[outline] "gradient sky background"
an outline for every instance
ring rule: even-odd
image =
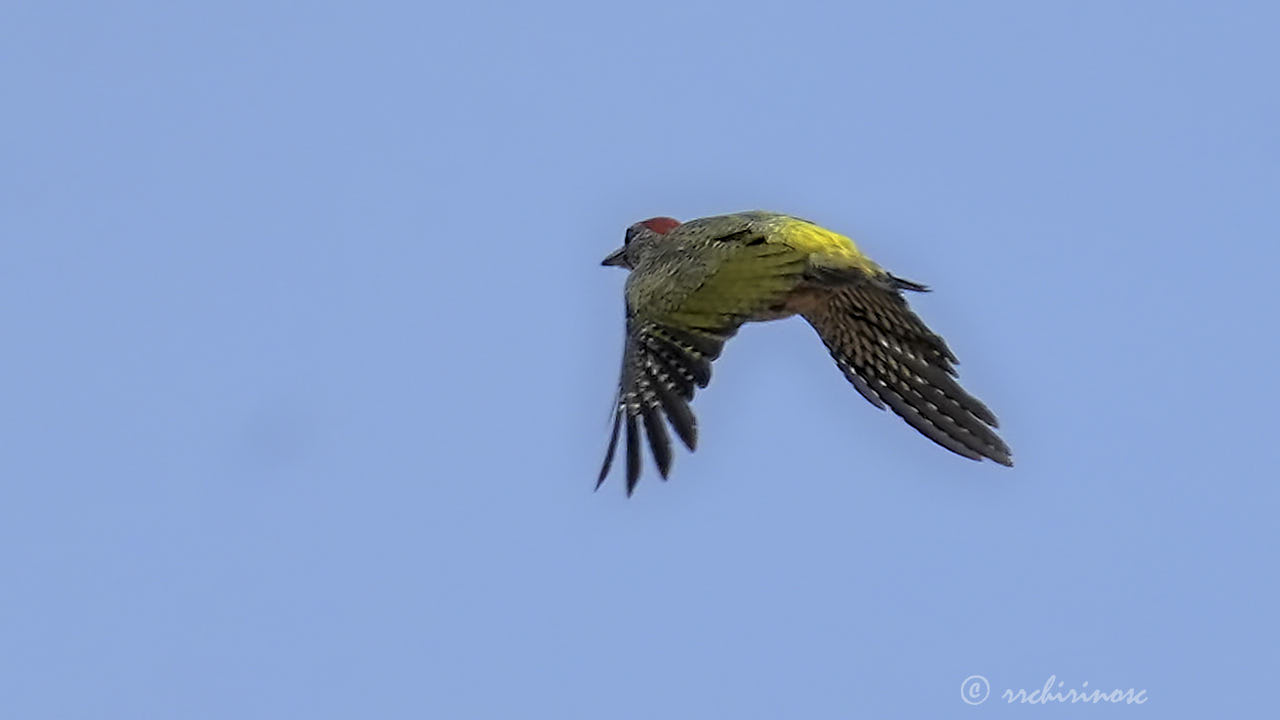
[[[683,2],[575,4],[8,2],[0,13],[0,334],[0,716],[7,718],[895,717],[1230,717],[1274,713],[1280,625],[1277,620],[1276,266],[1280,188],[1279,18],[1271,5],[1084,2],[777,4]],[[695,404],[703,425],[699,453],[679,455],[670,483],[647,477],[629,502],[618,476],[593,494],[621,348],[623,272],[598,266],[632,221],[661,213],[686,218],[759,207],[796,213],[852,235],[883,265],[936,291],[911,302],[961,356],[961,380],[998,412],[1019,464],[1013,470],[958,459],[860,399],[801,320],[746,327]],[[1037,689],[1052,674],[1071,687],[1147,689],[1148,704],[1124,709],[1004,706],[1003,688]],[[989,677],[994,697],[975,710],[960,701],[960,683],[972,673]]]

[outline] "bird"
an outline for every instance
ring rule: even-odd
[[[667,479],[674,459],[668,424],[691,453],[697,446],[697,420],[690,406],[696,389],[708,387],[713,363],[743,323],[776,320],[799,315],[813,327],[848,382],[874,407],[891,410],[931,441],[960,456],[1012,466],[1012,451],[996,433],[997,416],[957,383],[956,357],[942,337],[935,333],[909,308],[903,292],[928,292],[927,286],[891,274],[865,255],[850,238],[792,215],[756,210],[683,221],[656,216],[627,227],[623,245],[604,259],[602,265],[630,270],[625,285],[626,330],[622,364],[606,455],[595,486],[598,490],[608,476],[622,435],[625,430],[626,493],[631,497],[642,473],[642,445],[646,441],[661,478]]]

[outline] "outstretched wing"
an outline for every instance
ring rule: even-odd
[[[699,257],[710,265],[692,262],[635,270],[628,284],[627,340],[611,438],[597,488],[607,476],[625,424],[627,494],[633,492],[641,471],[641,428],[645,435],[662,478],[666,478],[673,458],[664,416],[691,452],[696,446],[697,426],[689,404],[697,387],[705,387],[710,380],[711,364],[744,321],[759,319],[780,307],[789,293],[802,281],[807,268],[806,255],[788,246],[768,243],[765,234],[740,221],[708,239]]]
[[[609,473],[622,429],[625,423],[627,494],[632,494],[638,481],[642,465],[640,430],[642,426],[660,473],[664,479],[668,476],[672,458],[671,442],[665,422],[669,422],[689,451],[696,449],[697,435],[696,418],[689,405],[696,388],[706,387],[710,380],[712,362],[720,355],[725,341],[737,331],[737,325],[718,329],[679,329],[671,326],[629,317],[619,391],[615,406],[613,426],[606,456],[597,483],[597,489]]]
[[[942,338],[930,330],[908,306],[900,290],[924,291],[925,287],[887,275],[877,278],[864,277],[860,282],[832,286],[802,314],[814,327],[847,379],[867,400],[883,410],[886,406],[925,436],[952,452],[978,461],[984,457],[1011,467],[1011,451],[993,430],[999,425],[995,416],[984,404],[963,389],[955,379],[955,357]]]

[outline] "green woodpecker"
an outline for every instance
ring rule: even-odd
[[[863,397],[881,410],[887,407],[936,444],[964,457],[1012,466],[1010,448],[996,435],[997,419],[985,405],[961,388],[955,379],[955,357],[945,342],[910,310],[901,291],[927,291],[925,286],[891,275],[861,252],[851,239],[794,216],[753,211],[681,222],[661,216],[628,227],[623,247],[609,255],[602,264],[630,269],[626,285],[626,336],[619,389],[607,453],[596,487],[606,479],[625,424],[627,494],[632,494],[641,472],[641,427],[662,478],[667,478],[673,457],[666,422],[692,452],[697,444],[697,425],[689,404],[696,388],[709,384],[712,362],[743,323],[800,315],[815,329],[846,378]]]

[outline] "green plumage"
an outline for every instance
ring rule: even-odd
[[[696,388],[708,385],[711,365],[743,322],[772,320],[800,313],[816,329],[844,375],[866,399],[882,409],[888,407],[935,443],[966,457],[1012,464],[1009,449],[994,433],[995,415],[955,383],[952,352],[907,306],[901,290],[923,291],[927,288],[887,273],[859,251],[852,240],[796,217],[758,211],[680,222],[658,217],[629,227],[624,245],[603,263],[631,269],[626,285],[627,333],[614,426],[599,483],[607,477],[624,424],[627,450],[627,492],[632,493],[640,475],[640,434],[643,430],[661,476],[667,478],[672,460],[667,421],[690,451],[696,446],[697,424],[689,405]]]

